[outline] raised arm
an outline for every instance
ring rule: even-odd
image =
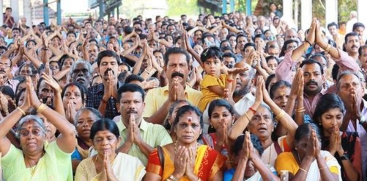
[[[73,125],[66,120],[64,116],[61,115],[57,112],[45,105],[45,104],[41,103],[37,96],[32,83],[30,77],[27,77],[26,82],[27,80],[27,88],[30,90],[29,93],[31,105],[36,108],[37,112],[45,116],[49,122],[51,122],[57,129],[61,133],[59,137],[57,139],[57,144],[61,150],[67,153],[72,153],[76,147],[76,143],[75,139],[76,133],[74,125]]]
[[[275,119],[276,119],[287,129],[288,133],[286,139],[287,142],[290,147],[292,147],[295,133],[298,126],[294,121],[290,115],[289,115],[283,110],[278,106],[275,103],[270,97],[268,93],[264,84],[263,83],[262,87],[264,99],[264,102],[271,108],[272,112],[276,115]]]

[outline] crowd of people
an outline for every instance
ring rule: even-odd
[[[157,180],[172,181],[227,181],[320,180],[367,181],[367,105],[366,99],[367,47],[363,34],[365,26],[357,21],[353,25],[352,30],[341,34],[337,22],[328,22],[327,29],[323,28],[318,19],[314,18],[308,30],[297,30],[282,19],[280,11],[272,3],[270,15],[256,16],[235,12],[219,16],[201,14],[194,20],[183,14],[179,20],[160,16],[153,18],[138,16],[132,19],[117,19],[112,17],[108,20],[87,18],[80,24],[69,18],[60,25],[42,23],[28,27],[25,18],[16,23],[11,15],[11,8],[6,9],[3,25],[0,30],[0,147],[2,178],[7,181],[21,180],[40,181],[122,181]]]

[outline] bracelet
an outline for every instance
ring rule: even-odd
[[[256,110],[251,107],[248,109],[253,112],[254,116],[256,114]]]
[[[275,117],[276,120],[280,120],[284,115],[285,114],[284,110],[280,110],[282,111]]]
[[[26,114],[24,110],[23,110],[19,107],[16,108],[23,114],[21,115],[25,116]]]
[[[328,54],[329,52],[331,47],[330,44],[327,44],[327,46],[325,50]]]
[[[305,42],[309,44],[310,46],[314,46],[306,39],[305,38]]]
[[[300,167],[299,170],[303,171],[307,174],[308,171]]]
[[[305,111],[305,108],[303,107],[295,110],[297,111],[296,112],[300,113]]]
[[[149,75],[150,75],[150,74],[149,70],[148,72],[146,68],[144,71],[145,72]]]
[[[328,168],[326,165],[325,167],[319,168],[319,170],[324,170],[322,169]]]
[[[47,107],[43,102],[37,109],[38,114],[39,113],[42,113]]]
[[[180,180],[176,178],[172,175],[170,175],[169,179],[173,181],[177,181]]]
[[[341,160],[349,160],[349,159],[346,153],[344,154],[341,156],[340,155]]]

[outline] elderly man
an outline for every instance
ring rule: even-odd
[[[72,66],[70,72],[70,76],[73,82],[77,82],[85,86],[86,90],[87,89],[90,87],[91,81],[92,68],[89,62],[82,60],[77,60]]]

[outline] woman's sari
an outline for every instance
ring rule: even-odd
[[[146,172],[144,166],[138,158],[122,153],[118,153],[114,160],[113,160],[111,164],[113,172],[115,176],[118,180],[141,181],[144,176]],[[96,173],[95,163],[93,162],[92,157],[91,157],[82,161],[79,165],[76,171],[75,180],[79,181],[102,181],[102,173]]]
[[[226,158],[216,151],[212,149],[206,145],[202,145],[198,148],[197,152],[194,169],[194,173],[203,181],[205,181],[213,178],[219,170],[221,170]],[[170,155],[166,148],[162,147],[164,158],[164,166],[162,170],[162,166],[157,149],[154,150],[150,155],[148,162],[147,168],[147,172],[153,173],[161,176],[162,180],[166,180],[171,175],[172,175],[175,169],[174,165],[174,161],[172,160]],[[189,181],[189,179],[185,176],[179,180],[182,181]]]

